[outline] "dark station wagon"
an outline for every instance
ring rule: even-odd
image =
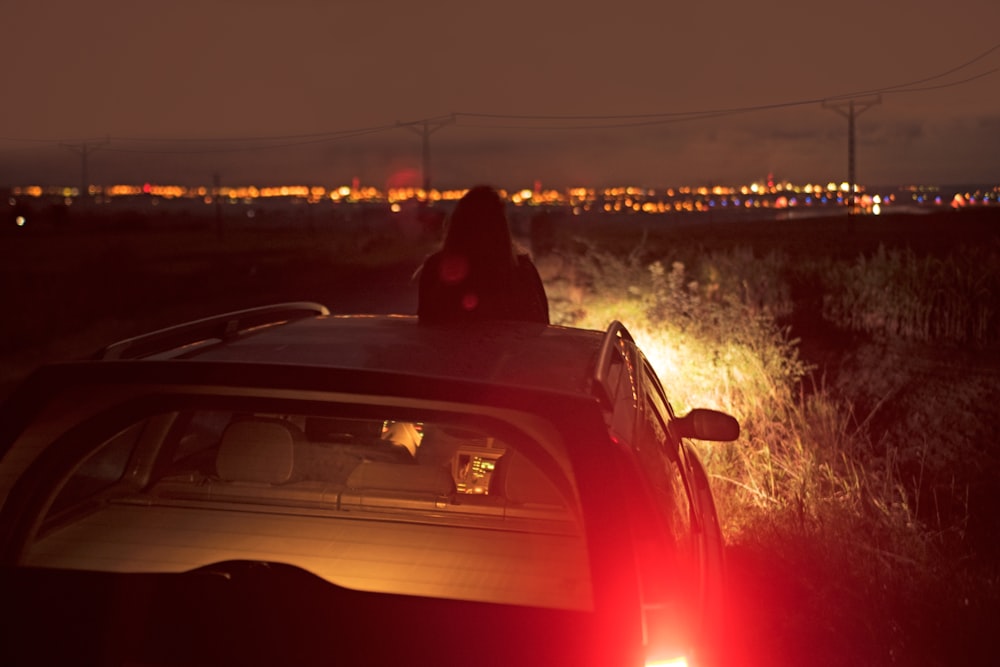
[[[519,322],[443,327],[420,324],[414,316],[331,314],[318,303],[286,303],[225,314],[114,343],[91,360],[42,366],[11,394],[0,410],[0,665],[93,664],[127,666],[208,665],[687,665],[711,663],[723,638],[725,583],[722,536],[706,472],[688,439],[733,440],[739,433],[736,419],[709,409],[676,416],[656,375],[624,326],[614,321],[605,332]]]

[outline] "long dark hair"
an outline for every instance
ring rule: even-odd
[[[505,203],[496,190],[489,186],[479,185],[469,190],[457,203],[448,220],[445,236],[440,250],[427,258],[419,270],[418,316],[423,323],[456,323],[489,320],[518,320],[549,323],[547,298],[539,275],[526,252],[522,252],[514,242],[506,215]]]
[[[515,269],[517,254],[508,223],[505,203],[496,190],[488,185],[479,185],[470,189],[457,203],[448,220],[442,250],[444,255],[464,257],[475,270],[493,274],[507,274]]]

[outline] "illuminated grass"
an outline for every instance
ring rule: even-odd
[[[798,664],[819,654],[853,658],[869,665],[916,659],[932,640],[918,636],[928,616],[938,615],[942,604],[956,618],[968,618],[975,607],[976,571],[952,566],[956,544],[962,550],[962,513],[930,524],[921,510],[923,461],[916,477],[911,464],[921,451],[911,437],[875,436],[869,427],[870,414],[858,415],[850,398],[826,388],[819,369],[810,368],[799,358],[799,342],[776,322],[792,308],[782,276],[790,270],[779,252],[760,257],[745,249],[707,253],[693,268],[669,259],[605,253],[592,249],[543,261],[554,322],[601,330],[614,318],[626,323],[664,383],[676,410],[682,414],[694,407],[718,408],[736,416],[743,429],[738,443],[696,443],[709,472],[743,600],[752,599],[755,643],[766,637],[780,644],[771,664]],[[870,298],[887,289],[884,281],[865,274],[872,262],[859,262],[846,272],[823,267],[828,309],[858,282],[871,281]],[[884,254],[874,259],[876,278],[895,260]],[[949,502],[953,507],[962,490],[960,482]],[[968,319],[954,330],[969,331]],[[986,598],[999,590],[995,580]]]

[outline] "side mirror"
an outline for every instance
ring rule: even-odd
[[[678,417],[671,421],[671,425],[678,437],[714,441],[734,441],[739,437],[740,431],[739,422],[729,414],[711,409],[695,408],[682,417]]]

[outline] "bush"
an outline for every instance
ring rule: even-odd
[[[799,358],[798,341],[777,322],[794,308],[783,276],[793,275],[788,259],[778,252],[759,257],[745,247],[706,253],[694,268],[669,259],[605,253],[583,243],[580,252],[561,255],[559,268],[546,281],[555,322],[603,330],[612,319],[626,324],[663,381],[679,414],[693,407],[714,407],[735,415],[743,428],[737,444],[696,442],[712,480],[736,578],[737,596],[754,611],[738,622],[749,631],[746,651],[768,651],[776,664],[859,662],[863,664],[936,664],[947,641],[927,628],[937,613],[968,619],[972,609],[988,608],[999,587],[975,591],[980,574],[974,566],[954,568],[963,516],[933,526],[919,518],[920,480],[911,475],[915,444],[905,436],[893,439],[872,430],[869,417],[859,418],[850,397],[832,390]],[[839,322],[847,311],[886,312],[889,336],[914,331],[943,332],[949,329],[925,324],[947,310],[907,315],[931,269],[937,281],[953,264],[919,260],[910,253],[881,251],[872,259],[851,264],[813,263],[828,291],[827,313]],[[885,306],[909,288],[915,291],[911,302],[901,298],[896,311]],[[971,331],[968,321],[950,331]],[[764,636],[777,644],[761,646]]]
[[[823,261],[815,270],[826,277],[829,289],[823,303],[825,317],[843,328],[889,338],[898,338],[920,341],[945,341],[959,343],[986,344],[998,342],[997,314],[1000,309],[1000,246],[995,241],[992,246],[973,248],[964,247],[940,257],[928,255],[921,256],[908,248],[885,249],[881,244],[872,256],[860,255],[852,264]]]

